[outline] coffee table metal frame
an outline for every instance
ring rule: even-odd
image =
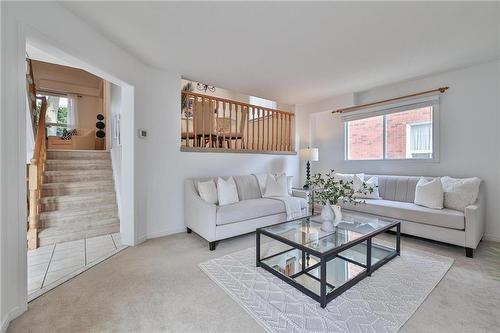
[[[363,279],[382,266],[400,254],[400,247],[401,223],[397,221],[386,220],[391,223],[382,228],[376,230],[352,241],[346,243],[325,252],[320,252],[276,234],[264,230],[271,227],[288,223],[296,222],[305,218],[301,218],[294,220],[280,223],[256,229],[256,266],[264,269],[320,303],[321,307],[325,308],[328,303]],[[334,287],[327,282],[326,269],[327,262],[337,257],[365,268],[365,270],[338,287]],[[277,271],[262,261],[282,254],[290,251],[293,249],[301,250],[302,256],[302,264],[301,271],[290,276],[287,276]],[[375,236],[396,228],[396,249],[391,252],[384,258],[372,265],[371,261],[372,257],[372,246],[379,246],[372,244],[372,240]],[[283,243],[293,248],[272,255],[264,258],[260,258],[260,240],[262,234],[275,240]],[[305,274],[314,279],[318,280],[318,278],[308,273],[312,270],[319,267],[320,269],[320,295],[318,295],[293,279],[298,276]],[[341,255],[340,253],[366,241],[367,246],[366,257],[366,265]],[[320,259],[319,262],[306,268],[306,258],[311,255]],[[327,285],[334,289],[327,294]],[[307,218],[309,223],[312,216]]]

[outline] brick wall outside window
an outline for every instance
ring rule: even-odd
[[[348,159],[353,160],[379,159],[383,159],[383,127],[384,115],[348,122]],[[407,124],[430,122],[432,121],[432,107],[425,107],[418,109],[386,115],[386,129],[387,133],[386,138],[387,149],[386,154],[387,159],[406,159]]]

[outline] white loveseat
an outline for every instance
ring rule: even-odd
[[[366,203],[357,205],[349,204],[341,204],[345,209],[372,214],[402,221],[401,228],[402,233],[439,241],[465,247],[467,256],[472,258],[474,249],[476,249],[484,234],[485,226],[485,213],[484,198],[481,189],[476,203],[465,208],[465,212],[446,208],[442,209],[431,209],[414,204],[416,184],[421,177],[411,176],[398,176],[376,175],[378,179],[378,188],[381,199],[364,199]],[[369,179],[372,175],[365,175],[365,181]],[[423,178],[430,179],[428,176]]]
[[[269,198],[262,198],[261,191],[256,176],[252,175],[246,175],[242,176],[233,176],[237,187],[239,202],[227,205],[221,206],[209,203],[203,200],[198,193],[198,183],[212,179],[216,181],[217,177],[194,178],[185,180],[185,201],[184,205],[185,217],[185,225],[189,234],[192,230],[208,241],[210,250],[214,250],[216,246],[217,241],[243,234],[253,232],[258,228],[286,221],[287,217],[284,203],[278,200]],[[300,197],[300,202],[302,213],[305,216],[309,210],[307,200]]]

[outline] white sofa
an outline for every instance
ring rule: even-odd
[[[246,175],[242,176],[233,176],[237,187],[239,202],[232,204],[221,206],[208,203],[201,198],[198,192],[198,183],[212,179],[216,181],[217,177],[194,178],[185,180],[185,201],[184,205],[185,215],[185,225],[189,234],[192,230],[208,241],[210,250],[214,250],[218,241],[228,238],[247,233],[253,232],[258,228],[286,221],[287,216],[283,202],[274,199],[266,198],[262,198],[261,191],[257,179],[254,175]],[[301,203],[301,208],[303,215],[307,215],[309,208],[306,199],[300,197]]]
[[[416,185],[420,177],[412,176],[398,176],[376,175],[378,179],[378,188],[381,199],[364,199],[366,204],[341,204],[345,209],[372,214],[402,221],[401,228],[402,233],[452,244],[465,247],[467,257],[473,257],[473,250],[476,249],[485,232],[485,209],[483,191],[479,190],[479,197],[475,203],[465,208],[465,211],[459,211],[446,208],[440,210],[427,208],[414,204],[415,192]],[[366,181],[374,175],[365,175]]]

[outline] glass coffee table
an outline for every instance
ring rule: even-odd
[[[332,231],[326,232],[321,229],[322,219],[318,216],[306,217],[257,229],[256,234],[256,266],[261,267],[273,274],[315,300],[324,308],[332,300],[380,267],[395,257],[400,254],[400,222],[365,214],[343,212],[343,219]],[[392,229],[396,233],[394,243],[373,239],[378,235]],[[266,238],[267,242],[261,238]]]

